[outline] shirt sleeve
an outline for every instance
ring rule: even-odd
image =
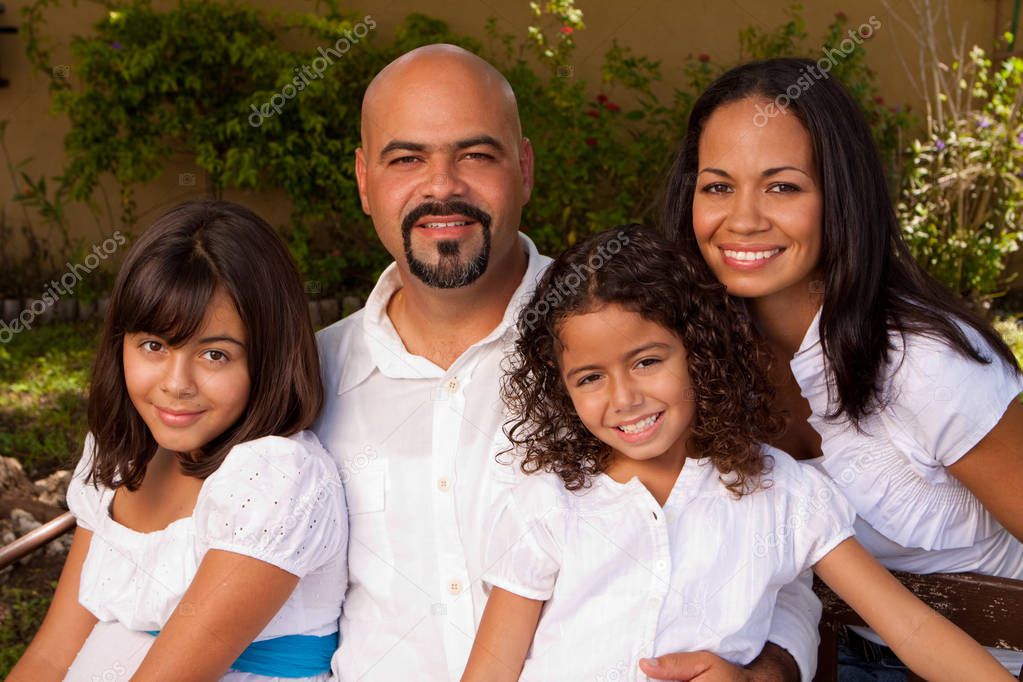
[[[855,535],[856,511],[832,480],[809,464],[802,464],[789,460],[788,466],[797,470],[785,483],[788,501],[785,523],[792,527],[790,547],[794,570],[799,574],[813,566],[842,542]]]
[[[948,467],[972,449],[1000,420],[1010,402],[1023,391],[1023,377],[996,355],[980,334],[967,325],[960,325],[973,347],[991,362],[986,364],[977,362],[938,340],[915,334],[905,334],[905,351],[894,362],[888,406],[881,412],[890,431],[924,475],[928,468]]]
[[[564,514],[557,490],[553,489],[553,484],[540,474],[533,474],[500,496],[492,509],[492,523],[486,540],[483,581],[490,586],[495,586],[529,599],[546,600],[552,596],[561,561],[561,547],[555,538],[557,522]]]
[[[195,508],[195,525],[199,541],[208,548],[238,553],[270,563],[301,578],[331,561],[344,551],[347,543],[347,515],[343,489],[338,471],[330,457],[309,433],[308,440],[271,436],[240,444],[232,449],[216,472],[205,483]]]
[[[95,439],[90,432],[86,437],[82,456],[77,464],[68,486],[66,497],[68,507],[75,518],[78,526],[86,530],[93,531],[97,524],[103,511],[102,506],[102,497],[105,489],[97,484],[85,482],[91,471],[92,462],[95,448]]]

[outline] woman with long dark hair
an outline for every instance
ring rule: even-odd
[[[772,353],[776,406],[788,414],[788,427],[772,444],[820,468],[838,483],[858,512],[857,539],[888,568],[920,573],[973,571],[1023,580],[1023,406],[1017,400],[1023,380],[1012,353],[991,327],[916,265],[901,235],[868,123],[845,88],[810,60],[783,58],[745,64],[722,75],[694,104],[686,135],[669,178],[664,225],[687,254],[700,258],[735,297],[742,299]],[[855,640],[869,655],[886,656],[886,650]],[[1002,656],[1003,663],[1018,673],[1022,658]]]

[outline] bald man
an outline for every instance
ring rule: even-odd
[[[409,52],[384,68],[367,88],[362,107],[362,139],[355,160],[361,203],[394,262],[383,273],[362,310],[320,332],[318,338],[327,398],[315,430],[342,468],[350,514],[349,585],[341,623],[342,641],[333,661],[334,672],[342,681],[458,680],[466,663],[486,599],[480,579],[488,515],[493,501],[522,475],[516,467],[499,463],[494,456],[508,445],[502,431],[505,416],[500,397],[501,362],[515,338],[514,320],[549,262],[519,230],[522,209],[533,188],[533,154],[529,141],[522,136],[515,97],[507,81],[488,62],[451,45],[431,45]],[[782,591],[772,642],[750,670],[738,669],[709,654],[662,656],[655,676],[661,679],[687,679],[707,669],[740,679],[799,680],[791,651],[808,679],[814,665],[819,605],[804,584]]]

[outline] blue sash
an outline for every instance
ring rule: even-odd
[[[232,670],[272,677],[294,678],[309,677],[329,672],[331,658],[339,643],[339,632],[323,636],[299,635],[288,635],[254,642],[248,646],[230,667]],[[152,636],[158,635],[160,631],[146,631]]]

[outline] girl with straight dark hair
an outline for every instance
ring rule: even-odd
[[[776,406],[788,414],[788,428],[771,443],[832,476],[857,510],[857,539],[888,568],[920,573],[973,571],[1023,580],[1023,406],[1017,400],[1023,380],[1013,355],[994,330],[923,271],[912,259],[896,220],[883,171],[867,122],[847,90],[816,61],[782,58],[744,64],[722,75],[696,101],[668,183],[664,225],[685,253],[702,261],[734,297],[743,300],[772,353]],[[885,658],[891,652],[853,638],[867,657]],[[1005,653],[1000,659],[1015,674],[1023,659]]]
[[[347,581],[347,514],[339,474],[330,456],[309,429],[323,401],[316,347],[302,284],[284,244],[270,226],[245,207],[222,201],[183,203],[157,220],[132,246],[115,283],[95,363],[88,405],[89,433],[66,498],[79,524],[53,601],[41,628],[8,679],[17,680],[166,679],[222,679],[240,682],[285,677],[320,682],[329,678],[330,660],[338,644],[338,622]]]

